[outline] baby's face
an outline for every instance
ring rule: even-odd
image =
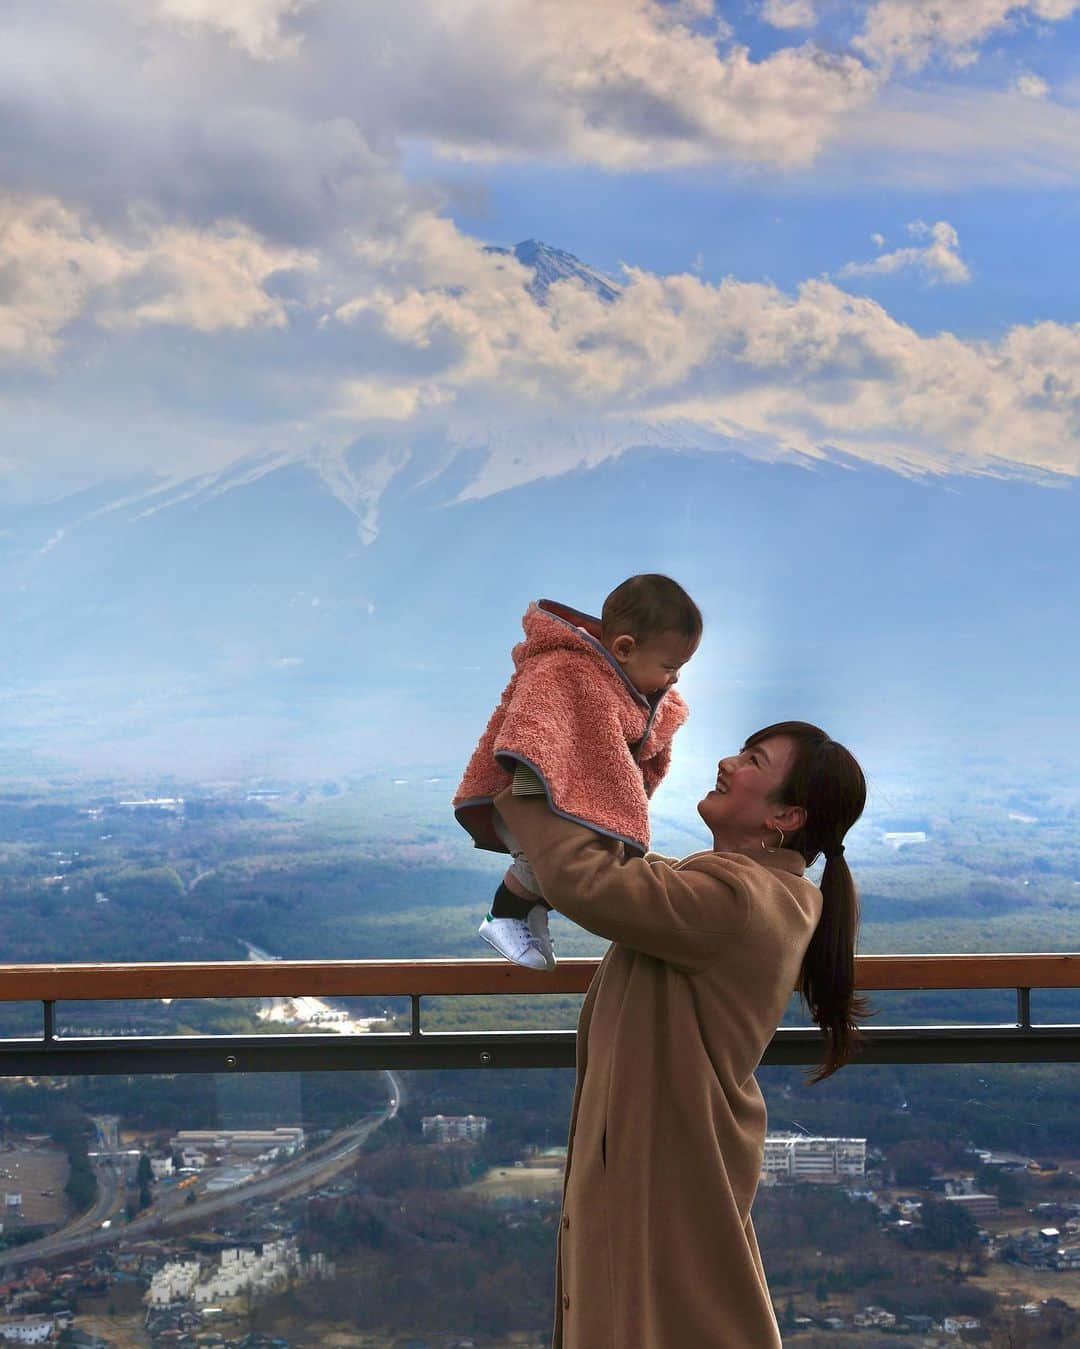
[[[627,635],[616,637],[609,648],[615,656],[629,680],[643,694],[648,696],[669,688],[677,682],[682,667],[696,651],[698,643],[676,632],[667,632],[640,642]]]

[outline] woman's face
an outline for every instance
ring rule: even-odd
[[[741,845],[760,838],[774,816],[783,811],[777,796],[793,764],[796,752],[795,741],[786,736],[773,736],[719,762],[716,785],[698,804],[699,815],[716,837],[733,844]]]

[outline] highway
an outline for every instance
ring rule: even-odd
[[[0,1253],[0,1265],[6,1278],[19,1266],[78,1255],[82,1256],[130,1240],[162,1236],[251,1203],[286,1197],[326,1185],[351,1164],[358,1150],[372,1133],[397,1114],[404,1099],[404,1085],[393,1071],[384,1070],[390,1088],[386,1109],[333,1134],[328,1140],[257,1179],[206,1197],[197,1196],[194,1203],[181,1202],[165,1211],[154,1208],[130,1221],[124,1222],[122,1184],[111,1159],[102,1159],[97,1166],[99,1192],[94,1204],[65,1228],[41,1240]],[[103,1221],[111,1222],[106,1230],[101,1227]]]

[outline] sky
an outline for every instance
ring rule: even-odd
[[[0,352],[5,433],[0,469],[12,492],[32,495],[135,470],[182,476],[250,453],[334,453],[372,429],[447,426],[461,442],[484,430],[559,420],[585,434],[595,459],[643,435],[736,441],[777,456],[847,456],[913,473],[1076,474],[1080,331],[1073,322],[1080,96],[1075,60],[1080,21],[1070,0],[840,3],[787,0],[714,7],[703,0],[492,0],[362,4],[331,0],[15,0],[3,14]],[[567,283],[541,308],[522,293],[520,270],[482,247],[529,237],[565,248],[623,282],[618,306]],[[563,467],[555,451],[519,464],[518,478]],[[495,464],[477,490],[506,485],[506,466]]]
[[[609,469],[629,453],[714,456],[719,484],[733,463],[816,470],[844,511],[844,558],[865,569],[864,611],[888,594],[894,630],[876,635],[880,664],[913,639],[928,663],[927,635],[963,621],[977,649],[1022,681],[1021,648],[1001,632],[995,596],[1007,590],[1009,616],[1031,614],[1018,642],[1041,646],[1041,678],[1070,681],[1076,644],[1053,645],[1075,597],[1080,551],[1067,526],[1080,466],[1080,277],[1074,260],[1080,199],[1080,1],[758,0],[715,6],[705,0],[367,0],[9,0],[0,21],[0,509],[23,512],[25,558],[50,567],[80,537],[50,504],[82,491],[115,505],[155,486],[247,481],[268,465],[305,464],[349,511],[360,551],[376,558],[390,496],[406,462],[414,483],[453,470],[456,505],[503,499],[547,483],[602,504]],[[614,303],[570,278],[536,301],[521,263],[488,248],[531,238],[569,251],[619,285]],[[898,588],[897,541],[884,551],[882,523],[905,482],[924,488],[918,515],[943,531],[918,547],[917,584]],[[593,550],[579,558],[600,598],[602,559]],[[775,661],[792,663],[766,598]],[[978,528],[958,527],[957,499],[981,514]],[[739,533],[749,512],[719,525],[736,553]],[[542,592],[542,553],[525,570]]]

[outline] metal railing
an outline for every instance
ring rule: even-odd
[[[43,1027],[41,1037],[0,1040],[0,1076],[402,1069],[573,1067],[573,1030],[438,1032],[423,1029],[421,999],[434,996],[582,994],[600,963],[595,959],[567,959],[553,972],[539,973],[494,960],[309,961],[34,965],[0,965],[0,1002],[41,1002]],[[1040,954],[867,956],[857,961],[857,985],[863,991],[970,990],[1016,990],[1016,1019],[999,1025],[871,1025],[860,1063],[1080,1062],[1080,1024],[1049,1025],[1032,1022],[1030,996],[1032,989],[1080,989],[1080,953]],[[314,1033],[156,1036],[70,1036],[57,1033],[57,1002],[193,998],[200,999],[298,997],[408,997],[411,1009],[410,1030],[356,1035]],[[763,1064],[811,1064],[820,1058],[821,1038],[815,1028],[778,1029],[763,1059]]]

